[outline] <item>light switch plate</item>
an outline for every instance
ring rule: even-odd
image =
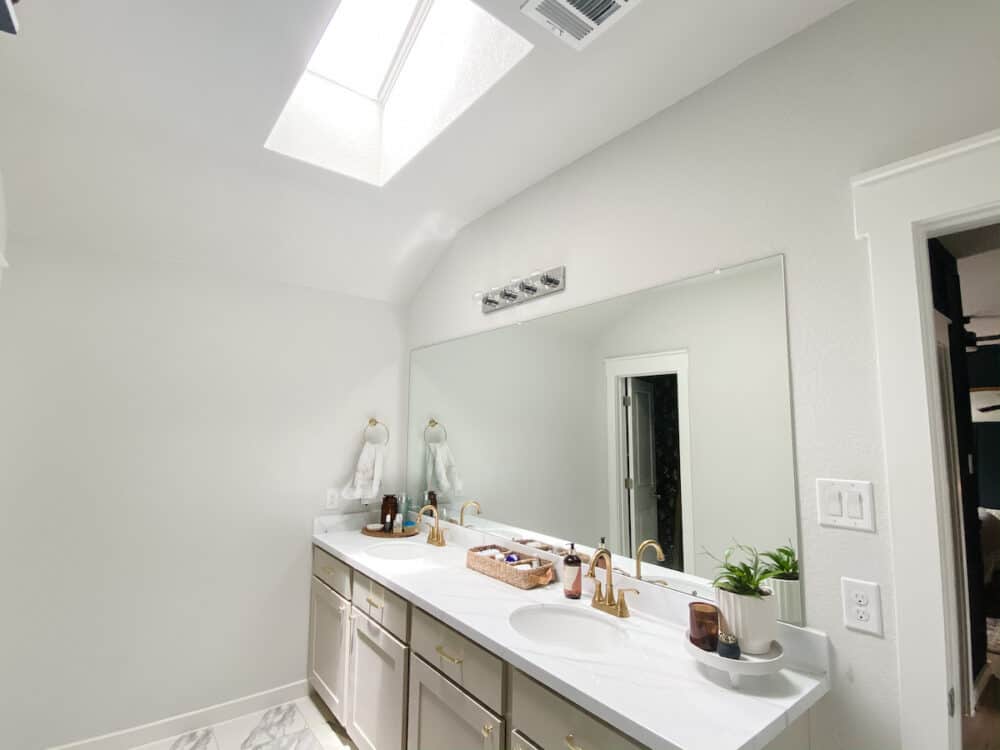
[[[879,584],[860,580],[843,577],[841,581],[843,616],[844,623],[847,628],[880,636],[883,634],[883,626]]]
[[[855,480],[817,479],[816,484],[819,523],[824,526],[838,527],[871,532],[875,532],[875,519],[872,486],[871,482]]]

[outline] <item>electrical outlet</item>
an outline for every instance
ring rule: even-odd
[[[841,581],[844,625],[848,628],[881,636],[883,632],[879,584],[843,577]]]

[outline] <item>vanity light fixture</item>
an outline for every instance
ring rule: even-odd
[[[481,310],[485,314],[533,300],[565,289],[566,281],[566,272],[565,265],[543,271],[536,271],[522,278],[511,279],[509,283],[475,294],[480,303]]]

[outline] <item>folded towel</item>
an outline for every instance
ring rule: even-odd
[[[378,496],[381,483],[386,445],[382,443],[374,443],[366,441],[359,456],[352,481],[342,490],[342,498],[350,500],[371,500]]]
[[[463,486],[462,481],[458,473],[456,464],[447,442],[442,440],[438,442],[431,442],[427,444],[426,457],[426,469],[427,489],[446,493],[450,492],[461,493]]]

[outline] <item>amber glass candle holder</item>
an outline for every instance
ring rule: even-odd
[[[719,610],[714,604],[701,602],[691,602],[689,606],[689,635],[691,642],[703,650],[713,652],[717,650],[719,633]]]

